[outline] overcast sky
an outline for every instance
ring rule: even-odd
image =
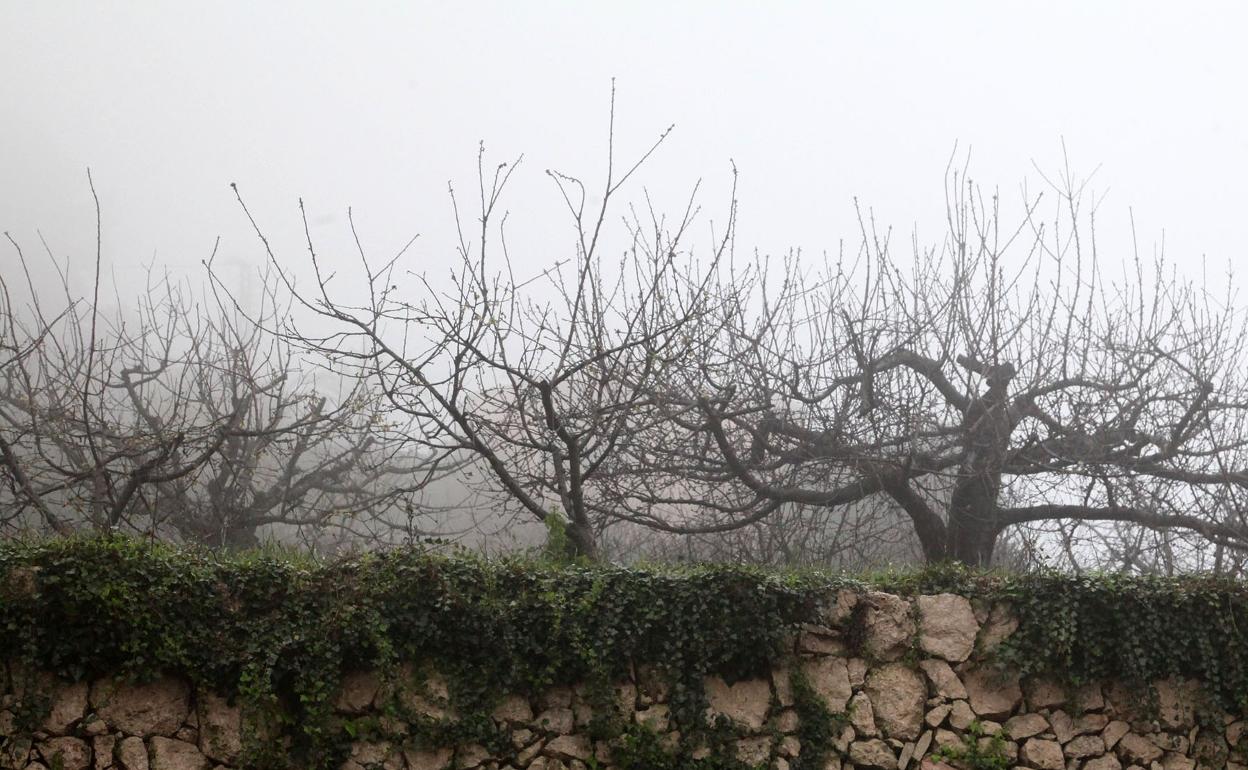
[[[228,186],[235,181],[287,260],[300,261],[297,200],[303,196],[330,259],[346,247],[345,210],[352,205],[367,245],[380,256],[421,232],[413,259],[434,270],[450,263],[447,182],[469,191],[480,139],[496,162],[526,155],[508,202],[515,260],[535,273],[567,250],[567,224],[546,167],[599,181],[603,169],[611,77],[617,81],[617,144],[623,157],[641,151],[670,123],[677,129],[625,195],[636,200],[645,188],[672,210],[700,178],[707,217],[723,220],[732,160],[741,171],[739,248],[775,253],[796,247],[815,254],[854,237],[854,196],[886,222],[929,242],[940,238],[944,169],[955,146],[972,151],[974,176],[1014,197],[1022,181],[1061,164],[1063,137],[1075,169],[1096,173],[1107,259],[1123,259],[1130,207],[1146,243],[1164,237],[1174,259],[1248,268],[1248,98],[1248,6],[1243,3],[664,2],[576,3],[81,2],[1,0],[0,10],[0,227],[33,249],[41,230],[54,250],[85,271],[94,243],[94,217],[85,171],[90,166],[104,211],[104,255],[124,282],[145,260],[191,271],[221,235],[223,260],[257,264],[260,254]],[[0,263],[10,270],[14,253],[5,244]]]

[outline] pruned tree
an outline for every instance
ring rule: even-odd
[[[595,201],[579,178],[547,171],[574,227],[568,250],[537,277],[520,280],[513,275],[504,227],[503,194],[519,162],[487,168],[483,147],[478,157],[476,227],[466,228],[453,188],[450,197],[460,235],[449,282],[400,269],[406,250],[378,265],[355,238],[367,299],[356,306],[344,299],[345,288],[321,264],[315,243],[307,236],[317,283],[312,293],[298,289],[289,273],[282,273],[292,298],[318,320],[285,330],[288,339],[329,361],[348,377],[370,380],[386,395],[390,408],[411,422],[410,444],[431,455],[456,457],[470,464],[464,479],[476,496],[476,506],[496,506],[499,513],[566,529],[568,551],[574,555],[597,556],[596,534],[610,523],[598,486],[604,469],[626,441],[625,431],[637,430],[663,371],[692,355],[694,342],[682,330],[707,313],[705,289],[731,242],[733,209],[701,269],[684,249],[687,232],[697,218],[696,188],[680,218],[668,223],[651,208],[643,215],[634,210],[625,217],[626,253],[618,262],[603,257],[619,191],[665,139],[667,132],[623,172],[615,165],[613,112],[606,177]],[[250,211],[246,212],[277,271],[284,268]]]
[[[762,268],[756,281],[724,284],[700,348],[688,366],[670,373],[653,401],[663,418],[650,417],[611,473],[615,486],[612,498],[628,518],[665,531],[703,535],[754,526],[797,506],[831,509],[850,519],[901,515],[926,560],[989,564],[1004,533],[1045,527],[1063,562],[1076,564],[1096,558],[1096,544],[1068,536],[1073,527],[1100,538],[1115,528],[1158,531],[1239,552],[1248,547],[1246,425],[1248,414],[1244,317],[1231,294],[1215,297],[1204,286],[1182,279],[1162,258],[1147,266],[1138,254],[1119,280],[1106,279],[1096,245],[1095,209],[1086,209],[1080,187],[1068,173],[1045,193],[1058,201],[1051,221],[1040,221],[1041,195],[1026,197],[1019,221],[1008,224],[995,194],[988,198],[962,174],[950,174],[946,239],[935,249],[919,248],[905,261],[894,256],[891,235],[864,215],[859,252],[810,270],[795,257],[778,269]]]
[[[254,545],[263,527],[281,526],[291,535],[313,542],[328,529],[403,529],[413,522],[394,511],[440,470],[437,462],[403,453],[392,437],[393,419],[382,412],[379,395],[364,384],[324,375],[319,381],[286,343],[225,305],[154,273],[133,302],[116,297],[111,310],[102,306],[98,272],[93,297],[83,300],[72,295],[64,271],[49,252],[46,265],[61,271],[60,298],[42,297],[27,273],[25,306],[1,283],[4,367],[0,368],[0,465],[7,483],[0,495],[0,517],[8,531],[127,530],[227,547]],[[257,315],[268,322],[280,315],[281,308],[265,303]],[[29,264],[18,243],[9,239],[20,266]]]

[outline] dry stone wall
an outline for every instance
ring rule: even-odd
[[[696,744],[685,760],[694,763],[728,755],[746,766],[782,770],[922,770],[1031,768],[1037,770],[1248,770],[1248,720],[1220,708],[1201,682],[1171,678],[1150,683],[1092,682],[1075,686],[1054,677],[1024,677],[997,662],[993,652],[1017,630],[1018,622],[1007,604],[983,605],[951,593],[907,598],[884,593],[841,591],[824,614],[824,624],[805,626],[793,635],[791,649],[766,676],[729,681],[715,675],[704,680],[707,723],[725,727],[704,738],[682,736],[672,714],[669,682],[655,666],[634,667],[630,678],[615,683],[605,699],[583,686],[553,688],[532,697],[503,695],[489,715],[506,739],[491,747],[473,743],[432,744],[417,725],[454,724],[457,717],[446,682],[435,668],[405,666],[394,672],[356,671],[346,675],[334,706],[337,721],[358,735],[344,753],[343,770],[443,770],[451,767],[502,770],[582,770],[645,766],[616,736],[604,738],[594,725],[604,708],[617,723],[641,726],[663,747]],[[172,675],[141,684],[114,680],[66,682],[7,663],[0,707],[0,767],[34,770],[220,770],[243,767],[246,742],[264,742],[265,730],[237,704]],[[817,697],[830,716],[831,734],[811,737],[797,687]]]

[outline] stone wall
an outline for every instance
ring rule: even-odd
[[[821,770],[895,770],[1008,767],[1042,770],[1248,770],[1248,721],[1220,709],[1198,682],[1173,678],[1151,683],[1099,682],[1073,686],[1050,677],[1022,677],[994,662],[993,652],[1019,625],[1006,605],[983,606],[951,593],[906,599],[889,594],[841,592],[823,613],[825,625],[808,625],[793,636],[791,652],[766,677],[729,682],[716,676],[704,680],[709,717],[725,716],[735,729],[728,749],[747,764],[784,770],[799,766],[804,748],[792,684],[796,671],[837,718]],[[47,770],[207,770],[240,767],[245,734],[262,734],[239,706],[172,676],[137,685],[107,679],[70,683],[12,665],[6,665],[0,711],[1,767]],[[343,769],[440,770],[453,767],[504,770],[583,770],[614,767],[619,759],[610,742],[591,739],[589,699],[584,687],[554,688],[531,698],[509,695],[498,701],[491,716],[509,738],[510,748],[490,750],[480,745],[420,746],[386,703],[402,702],[404,713],[431,720],[455,719],[445,682],[434,670],[408,667],[390,677],[359,671],[347,675],[334,707],[342,723],[372,725],[371,737],[354,740]],[[655,667],[639,665],[630,679],[614,684],[613,716],[648,726],[672,746],[679,741],[669,707],[669,686]],[[968,757],[972,743],[983,750],[978,761]],[[694,758],[711,754],[706,748],[693,750]],[[38,715],[28,713],[32,702],[40,703]]]

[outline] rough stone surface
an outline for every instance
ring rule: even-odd
[[[574,715],[571,709],[566,707],[552,707],[538,714],[533,720],[534,727],[546,732],[558,734],[568,734],[572,732],[575,724]]]
[[[67,733],[71,725],[83,717],[88,702],[88,683],[84,681],[73,683],[59,683],[53,686],[51,696],[51,710],[42,723],[42,729],[47,732],[58,735]]]
[[[237,705],[231,705],[226,699],[209,692],[200,692],[197,699],[197,712],[199,728],[199,747],[202,753],[214,760],[230,765],[236,760],[242,748],[242,727],[241,708]]]
[[[1147,766],[1154,761],[1158,760],[1163,754],[1162,749],[1145,737],[1133,732],[1129,732],[1121,738],[1118,744],[1118,752],[1130,762]]]
[[[923,722],[926,688],[922,677],[903,663],[892,663],[879,667],[868,674],[865,689],[873,708],[876,723],[887,737],[905,740],[918,739]]]
[[[1063,747],[1064,754],[1069,758],[1080,759],[1102,755],[1105,751],[1104,741],[1097,735],[1082,735],[1073,739]]]
[[[711,715],[723,715],[753,730],[760,729],[765,722],[771,693],[769,682],[763,679],[753,679],[741,680],[729,686],[721,677],[707,677],[705,685]]]
[[[211,764],[207,758],[192,744],[160,736],[156,736],[149,741],[151,764],[151,770],[208,770]]]
[[[1066,693],[1063,687],[1049,677],[1030,677],[1021,685],[1025,695],[1027,708],[1035,711],[1056,708],[1066,705]]]
[[[985,667],[980,667],[964,673],[962,679],[967,690],[971,707],[979,717],[999,720],[1009,717],[1022,700],[1018,674],[1014,672],[1005,672]]]
[[[770,752],[770,739],[761,736],[737,740],[735,746],[735,753],[738,759],[748,765],[753,766],[765,762]]]
[[[864,648],[871,658],[882,661],[893,661],[903,656],[910,649],[912,640],[916,632],[916,627],[911,614],[911,604],[901,597],[881,592],[873,592],[866,596],[867,609],[864,615]]]
[[[977,718],[974,712],[966,701],[956,701],[951,704],[951,708],[948,721],[950,726],[958,730],[966,730]]]
[[[116,748],[116,756],[123,770],[149,770],[149,761],[146,747],[141,739],[134,737],[126,737],[120,741]]]
[[[39,753],[48,766],[68,770],[86,770],[90,767],[92,754],[91,749],[85,741],[74,737],[55,737],[39,743],[37,747]]]
[[[1128,723],[1120,720],[1116,720],[1108,723],[1102,731],[1101,736],[1103,741],[1108,749],[1113,749],[1122,737],[1131,730]]]
[[[1164,728],[1172,730],[1181,729],[1189,729],[1195,725],[1195,708],[1200,696],[1200,687],[1199,682],[1171,677],[1155,683],[1158,717]]]
[[[846,661],[839,658],[822,658],[803,662],[802,669],[812,688],[834,712],[843,711],[853,693],[850,683]]]
[[[920,661],[919,666],[924,672],[932,686],[933,691],[941,697],[949,699],[966,699],[968,695],[964,685],[946,661],[937,659],[925,659]]]
[[[113,767],[114,755],[117,742],[117,737],[113,735],[100,735],[93,738],[91,742],[94,757],[93,770],[107,770]]]
[[[588,760],[593,753],[589,738],[583,735],[565,735],[553,738],[543,749],[544,755],[560,759],[567,759]]]
[[[872,704],[868,696],[864,693],[855,694],[849,703],[850,722],[858,735],[868,737],[879,737],[879,732],[875,722]]]
[[[1083,765],[1082,770],[1122,770],[1122,764],[1114,754],[1107,754],[1102,756],[1093,758],[1086,761]]]
[[[1055,741],[1037,738],[1030,738],[1023,744],[1020,755],[1022,759],[1026,764],[1039,770],[1064,770],[1065,762],[1061,745]]]
[[[984,653],[990,653],[994,651],[1018,629],[1019,623],[1017,615],[1007,603],[997,603],[992,608],[987,618],[980,629],[977,644],[979,650]]]
[[[134,684],[105,679],[92,685],[89,700],[102,720],[124,733],[146,737],[154,735],[171,736],[181,727],[190,710],[190,687],[184,680],[170,677],[164,677],[148,683]]]
[[[870,768],[874,770],[898,770],[897,757],[887,743],[879,739],[864,740],[852,743],[849,750],[849,759],[856,768]]]
[[[980,749],[1001,752],[1005,768],[1032,770],[1248,770],[1248,713],[1224,712],[1201,682],[1174,678],[1152,682],[1099,681],[1073,687],[1060,679],[1039,677],[1021,683],[999,659],[982,654],[994,622],[1007,627],[1016,620],[988,602],[946,595],[913,598],[842,591],[823,608],[823,624],[784,634],[786,653],[769,672],[731,683],[713,675],[705,681],[709,716],[725,715],[741,730],[726,742],[694,745],[692,759],[709,759],[717,749],[775,770],[808,766],[791,681],[797,667],[830,712],[844,715],[829,740],[831,752],[817,770],[969,770],[950,758],[966,748],[971,729],[982,730]],[[590,738],[598,707],[654,730],[661,746],[672,750],[684,740],[673,717],[666,677],[654,664],[630,667],[603,703],[587,683],[501,697],[491,711],[502,740],[496,748],[473,744],[437,748],[421,745],[395,706],[405,704],[426,717],[454,718],[445,680],[432,664],[405,665],[397,679],[366,671],[348,675],[334,701],[337,718],[371,726],[352,745],[339,770],[580,770],[612,767],[612,741]],[[74,684],[0,660],[0,768],[30,770],[245,770],[241,749],[244,714],[225,699],[171,677],[138,686],[109,679]],[[24,698],[34,693],[45,710],[29,729]],[[850,636],[862,643],[863,657],[847,657]],[[1003,730],[1004,744],[988,737]]]
[[[1028,713],[1011,718],[1005,723],[1004,728],[1008,735],[1014,740],[1022,740],[1042,733],[1049,729],[1048,721],[1041,715],[1036,713]]]
[[[961,662],[967,659],[973,650],[979,629],[969,600],[962,596],[948,593],[928,596],[921,596],[916,600],[919,617],[919,633],[920,647],[925,653],[952,662]]]
[[[409,770],[445,770],[450,763],[452,756],[452,749],[448,747],[432,750],[404,750],[404,756]]]

